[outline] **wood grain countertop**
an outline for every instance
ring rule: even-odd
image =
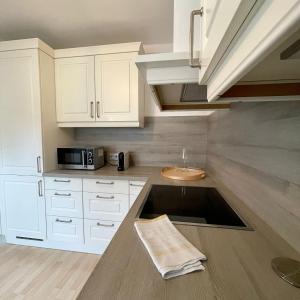
[[[291,286],[278,277],[271,269],[271,259],[278,256],[286,256],[300,260],[300,255],[249,209],[232,193],[224,186],[208,177],[203,180],[188,182],[184,182],[165,179],[160,174],[160,168],[146,168],[132,168],[124,172],[122,176],[134,176],[147,177],[148,181],[143,190],[134,204],[79,295],[78,300],[111,300],[115,299],[130,300],[152,300],[225,299],[231,300],[240,299],[247,300],[262,299],[279,300],[290,299],[300,299],[300,289]],[[202,252],[208,257],[208,261],[204,263],[206,270],[193,273],[167,280],[162,279],[160,274],[156,269],[142,243],[139,239],[133,225],[138,209],[143,202],[152,184],[188,185],[195,186],[214,186],[238,213],[242,217],[250,224],[254,231],[228,229],[183,225],[176,225],[180,232]],[[100,175],[104,176],[105,170],[101,170]]]

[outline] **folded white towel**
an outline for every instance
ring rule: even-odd
[[[198,270],[203,270],[206,268],[202,265],[201,260],[206,260],[206,256],[203,254],[188,241],[176,228],[170,221],[166,214],[151,220],[142,220],[136,221],[134,225],[139,236],[150,255],[156,267],[164,279],[168,279],[174,277]]]

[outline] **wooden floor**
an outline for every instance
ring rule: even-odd
[[[31,247],[0,244],[0,300],[5,299],[9,300],[18,299],[28,299],[32,300],[37,299],[62,299],[64,300],[75,299],[81,289],[101,256],[96,255],[72,252]]]

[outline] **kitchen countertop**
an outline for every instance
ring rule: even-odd
[[[266,224],[244,205],[242,201],[221,184],[208,177],[203,180],[184,182],[171,180],[164,178],[160,175],[160,168],[146,167],[135,167],[121,173],[110,167],[106,167],[96,171],[57,171],[46,173],[45,176],[54,176],[85,177],[89,178],[115,176],[121,179],[131,179],[140,180],[148,178],[146,185],[131,209],[79,295],[77,299],[84,300],[101,299],[105,300],[118,299],[126,300],[171,299],[227,299],[231,300],[240,299],[246,300],[261,299],[300,299],[300,290],[288,284],[278,277],[271,269],[271,259],[278,256],[286,256],[300,260],[300,255],[281,238]],[[139,239],[133,225],[137,212],[144,200],[151,184],[187,185],[192,186],[215,186],[228,202],[250,225],[255,230],[253,231],[183,225],[176,225],[180,232],[202,252],[208,257],[208,261],[204,263],[206,270],[163,281],[160,274],[156,269],[142,243]]]

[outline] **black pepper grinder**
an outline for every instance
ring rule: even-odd
[[[118,157],[118,166],[117,170],[120,171],[124,171],[124,154],[123,152],[119,152]]]

